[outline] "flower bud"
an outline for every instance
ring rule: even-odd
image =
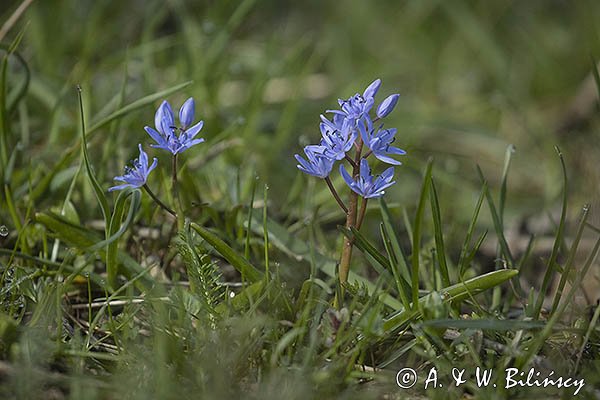
[[[383,118],[389,114],[394,109],[396,105],[400,95],[398,94],[394,94],[389,96],[379,105],[376,113],[377,117],[382,118]]]
[[[366,89],[363,94],[363,97],[366,99],[375,97],[376,94],[381,84],[381,79],[377,79],[371,83]]]
[[[194,114],[195,104],[194,99],[190,97],[182,106],[180,110],[179,117],[182,129],[186,130],[193,122],[194,118]]]

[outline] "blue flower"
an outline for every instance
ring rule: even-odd
[[[322,178],[328,177],[333,167],[335,160],[328,157],[323,154],[325,150],[324,146],[310,145],[303,148],[308,161],[301,157],[300,155],[296,154],[295,157],[299,164],[297,167],[302,171],[310,175]]]
[[[203,120],[193,126],[195,103],[193,98],[189,98],[181,107],[179,113],[179,118],[180,126],[176,127],[173,110],[167,101],[163,101],[155,114],[155,125],[156,129],[148,126],[144,128],[157,144],[151,146],[157,148],[168,150],[175,155],[197,144],[204,142],[204,138],[194,139],[203,126]]]
[[[332,128],[332,125],[321,122],[320,127],[322,138],[320,145],[324,148],[323,155],[334,160],[341,160],[345,158],[346,152],[352,148],[358,135],[356,131],[345,124],[340,130]]]
[[[357,93],[346,100],[338,99],[338,103],[342,110],[326,110],[329,112],[343,116],[351,126],[355,126],[356,122],[370,111],[374,104],[374,98],[381,84],[381,79],[377,79],[367,87],[362,95]]]
[[[356,193],[365,198],[374,198],[384,196],[384,190],[396,182],[392,180],[394,172],[394,167],[391,167],[385,170],[381,175],[374,179],[369,166],[367,160],[363,158],[360,164],[360,174],[355,181],[346,170],[342,163],[339,169],[342,176],[348,186]]]
[[[150,172],[157,166],[157,159],[154,157],[152,165],[148,168],[148,156],[143,150],[141,144],[138,145],[140,153],[139,157],[132,162],[134,168],[127,166],[125,168],[125,175],[115,177],[114,180],[122,182],[125,182],[125,184],[120,185],[109,188],[108,191],[122,190],[129,187],[134,188],[138,188],[144,185]]]
[[[321,114],[320,117],[322,124],[325,124],[330,130],[337,131],[347,131],[345,130],[350,129],[354,128],[344,116],[340,114],[334,113],[333,117],[331,121]]]
[[[406,151],[390,145],[395,141],[395,135],[397,131],[395,128],[389,129],[378,129],[377,133],[374,133],[372,121],[368,118],[364,118],[363,120],[359,121],[358,126],[364,144],[372,151],[376,158],[386,163],[394,165],[399,165],[402,163],[390,157],[387,154],[400,155],[405,155]]]

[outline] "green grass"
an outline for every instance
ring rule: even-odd
[[[574,388],[504,388],[501,372],[511,367],[586,380],[580,398],[595,398],[600,382],[599,278],[597,256],[600,246],[598,207],[598,76],[593,59],[598,59],[600,5],[590,1],[567,6],[559,2],[465,1],[298,2],[256,1],[143,1],[118,2],[55,0],[33,2],[0,40],[0,227],[0,301],[0,399],[375,398],[571,398]],[[292,155],[318,139],[318,115],[380,76],[383,92],[403,95],[385,126],[398,127],[397,145],[408,153],[383,201],[370,201],[362,230],[343,228],[345,217],[324,183],[299,173]],[[164,98],[176,106],[193,95],[206,141],[179,156],[179,193],[171,192],[170,158],[149,148],[144,125],[153,125],[154,111]],[[160,162],[147,183],[170,206],[180,197],[186,220],[177,221],[142,191],[106,192],[127,161],[135,157],[139,142]],[[344,235],[356,243],[344,305],[333,307],[341,292],[336,267]],[[407,391],[396,386],[396,373],[405,366],[418,370],[419,384]],[[475,367],[497,371],[488,387],[476,387]],[[424,390],[424,381],[434,366],[444,387]],[[13,0],[0,10],[0,26],[8,21],[21,2]],[[467,384],[450,386],[453,368],[466,369]],[[334,173],[333,185],[342,189],[342,180]]]

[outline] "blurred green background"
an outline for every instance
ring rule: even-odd
[[[270,186],[271,212],[300,219],[309,215],[318,204],[336,220],[341,217],[325,188],[297,171],[293,154],[319,139],[319,114],[337,105],[336,100],[360,92],[376,77],[384,80],[378,100],[398,91],[402,98],[385,126],[399,128],[396,144],[408,151],[404,165],[396,170],[397,185],[390,191],[387,201],[412,208],[416,200],[423,165],[430,156],[434,157],[444,217],[459,222],[468,221],[480,186],[474,165],[479,164],[493,189],[497,191],[507,145],[516,145],[509,181],[508,219],[532,214],[557,204],[560,188],[560,163],[552,146],[562,146],[571,176],[571,195],[577,199],[575,209],[598,194],[597,99],[590,71],[600,46],[598,27],[600,4],[594,1],[300,1],[65,1],[35,1],[4,40],[6,44],[21,31],[25,32],[18,49],[31,68],[31,82],[26,101],[12,121],[11,147],[19,141],[25,145],[20,164],[32,163],[34,183],[56,162],[56,155],[77,141],[77,109],[74,86],[81,83],[91,121],[117,108],[123,90],[124,103],[192,79],[193,85],[168,99],[177,107],[190,95],[196,98],[198,116],[206,121],[202,135],[208,142],[185,154],[189,172],[197,175],[206,185],[196,188],[198,201],[235,204],[241,197],[230,189],[242,178],[257,175]],[[148,107],[124,117],[119,124],[101,133],[91,144],[98,177],[107,187],[126,161],[134,157],[137,142],[150,143],[142,127],[153,122],[154,108]],[[16,87],[24,72],[17,62],[9,72],[9,86]],[[20,2],[3,1],[1,16],[5,21]],[[204,162],[219,141],[225,150],[223,156]],[[69,179],[53,188],[63,194]]]

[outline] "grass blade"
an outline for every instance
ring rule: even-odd
[[[379,274],[381,276],[387,281],[393,280],[393,276],[389,272],[392,268],[392,264],[390,264],[388,259],[376,249],[374,245],[368,241],[364,235],[359,232],[356,228],[352,227],[350,229],[340,226],[339,229],[348,239],[354,241],[354,245],[361,250],[366,257]]]
[[[8,56],[12,56],[16,59],[23,69],[25,75],[24,79],[18,87],[11,92],[10,96],[8,96],[6,101],[7,115],[11,115],[18,103],[23,99],[27,92],[29,85],[31,77],[31,73],[27,63],[20,53],[12,49],[5,45],[0,44],[0,48],[8,53]]]
[[[432,172],[432,167],[433,161],[429,158],[427,165],[425,175],[423,180],[421,192],[416,212],[415,221],[413,226],[412,245],[412,252],[411,259],[412,265],[411,278],[412,300],[413,307],[417,307],[419,291],[419,268],[420,262],[419,258],[421,249],[420,245],[422,224],[425,208],[425,203],[430,183]]]
[[[263,278],[263,273],[254,267],[247,259],[240,255],[216,235],[207,229],[193,222],[189,225],[208,243],[232,265],[235,269],[239,271],[243,279],[251,282],[255,282]]]
[[[182,90],[192,84],[192,80],[187,82],[182,83],[162,91],[143,97],[115,111],[109,115],[92,124],[87,133],[89,138],[98,130],[111,122],[132,112],[151,104],[172,94]]]
[[[532,317],[537,319],[542,309],[543,302],[549,287],[549,285],[556,271],[556,262],[560,249],[561,244],[563,240],[567,209],[567,191],[568,181],[566,168],[562,153],[558,147],[555,147],[560,160],[563,176],[562,200],[561,215],[552,250],[549,261],[548,261],[541,288],[538,295]]]
[[[372,257],[376,262],[387,270],[391,270],[391,266],[387,258],[382,254],[370,243],[366,237],[353,227],[349,229],[344,227],[339,227],[340,231],[347,237],[352,240],[354,240],[354,245],[366,254]]]
[[[552,311],[557,309],[562,296],[563,291],[570,274],[573,263],[577,254],[578,247],[584,232],[589,211],[589,205],[585,205],[582,210],[581,216],[579,222],[577,231],[573,242],[570,249],[569,254],[561,273],[561,278],[553,300]]]
[[[440,269],[442,280],[442,284],[445,286],[450,286],[450,281],[448,269],[445,252],[441,216],[438,197],[433,178],[430,178],[430,198],[433,221],[435,242],[436,246],[436,253]]]
[[[475,209],[473,213],[461,251],[459,258],[458,265],[458,270],[459,276],[462,280],[462,278],[470,262],[471,261],[467,259],[467,255],[469,251],[469,246],[472,239],[475,228],[483,202],[485,196],[487,185],[486,181],[484,183],[477,201]]]
[[[244,249],[244,255],[247,260],[250,256],[250,243],[252,220],[253,208],[255,196],[256,188],[256,179],[253,179],[252,187],[251,192],[251,197],[248,210],[248,214],[246,234]]]
[[[408,308],[410,304],[411,289],[408,283],[402,276],[399,271],[398,264],[397,260],[395,258],[393,253],[391,241],[387,234],[384,224],[380,224],[380,233],[382,237],[384,244],[385,249],[387,253],[397,290],[400,296],[402,302],[405,308]]]
[[[515,146],[511,143],[506,150],[501,182],[500,196],[499,203],[499,217],[503,227],[504,221],[504,213],[506,198],[508,173],[512,157],[515,152]]]
[[[403,279],[408,283],[410,280],[410,275],[405,256],[400,245],[398,238],[394,229],[393,230],[392,218],[386,203],[383,197],[380,197],[379,200],[384,230],[386,235],[389,239],[391,246],[392,253],[396,261],[399,268],[399,272]]]
[[[498,237],[501,253],[508,261],[510,267],[514,266],[514,259],[511,253],[507,242],[505,237],[504,232],[502,221],[494,203],[490,190],[486,183],[487,182],[479,166],[477,166],[477,170],[483,185],[487,202],[492,218],[494,225],[495,230]]]
[[[81,146],[86,172],[101,208],[103,216],[105,220],[108,229],[108,225],[110,212],[107,199],[92,169],[87,149],[87,137],[85,123],[84,111],[81,87],[77,87],[80,110],[81,126],[82,148]]]

